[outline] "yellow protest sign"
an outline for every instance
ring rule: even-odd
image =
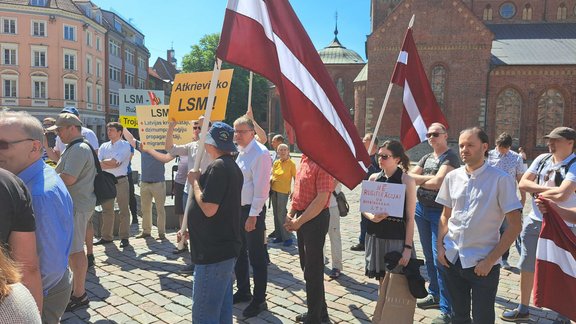
[[[153,149],[164,149],[166,140],[166,136],[168,129],[168,118],[169,105],[150,105],[148,106],[136,106],[136,111],[141,144],[145,147]],[[193,129],[190,121],[180,121],[174,130],[173,135],[174,144],[185,144],[191,142],[193,138]]]
[[[171,94],[169,115],[168,116],[169,120],[183,121],[186,120],[198,120],[200,116],[204,115],[206,110],[209,88],[212,75],[212,71],[202,72],[176,74]],[[231,68],[220,72],[214,103],[213,110],[211,114],[211,120],[214,121],[224,120],[233,71]]]
[[[119,116],[119,121],[123,127],[128,128],[138,128],[137,116]]]

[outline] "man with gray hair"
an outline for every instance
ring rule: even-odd
[[[72,199],[65,185],[55,171],[42,160],[44,133],[41,122],[26,112],[13,112],[5,111],[0,113],[0,140],[8,143],[6,149],[0,150],[0,167],[5,169],[17,175],[25,184],[29,190],[31,195],[36,224],[36,246],[39,257],[43,294],[42,317],[43,323],[58,323],[68,303],[72,287],[70,273],[68,267],[68,260],[73,234],[73,206]]]

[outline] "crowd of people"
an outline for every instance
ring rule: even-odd
[[[147,148],[118,122],[107,123],[108,141],[99,146],[92,131],[82,126],[77,109],[65,108],[57,118],[46,118],[42,122],[25,112],[0,111],[0,322],[58,323],[63,313],[90,305],[85,286],[87,268],[94,266],[93,245],[114,244],[115,205],[119,206],[119,248],[130,247],[130,224],[138,221],[130,207],[131,189],[129,166],[134,149],[141,153],[140,203],[142,216],[142,231],[134,238],[166,240],[166,201],[165,164],[178,157],[178,172],[175,179],[175,213],[181,221],[187,217],[187,231],[178,231],[178,239],[186,243],[173,252],[178,254],[190,251],[191,261],[186,270],[193,274],[192,323],[232,323],[232,304],[249,303],[243,310],[244,318],[254,317],[267,310],[268,256],[266,230],[267,201],[272,207],[274,230],[268,237],[273,244],[296,245],[305,282],[307,312],[297,315],[294,321],[314,324],[330,322],[324,287],[324,264],[331,260],[329,276],[338,280],[343,270],[339,211],[336,198],[342,185],[304,154],[297,169],[281,134],[271,139],[272,154],[265,145],[267,136],[250,113],[235,120],[232,126],[220,121],[210,125],[203,150],[197,142],[204,120],[192,122],[194,141],[184,145],[173,144],[174,121],[169,123],[164,151]],[[547,201],[574,231],[576,220],[576,179],[575,130],[560,126],[545,136],[550,153],[538,156],[527,169],[525,155],[512,151],[512,137],[504,132],[495,140],[496,146],[489,151],[489,137],[477,126],[459,132],[458,153],[449,148],[446,126],[434,122],[425,134],[432,150],[413,167],[401,143],[390,139],[380,145],[372,133],[363,138],[367,151],[374,142],[366,180],[404,185],[404,209],[400,218],[382,213],[361,212],[359,242],[350,249],[364,252],[366,277],[378,280],[380,292],[372,322],[413,323],[414,308],[440,308],[440,314],[432,323],[495,323],[495,305],[501,269],[511,269],[507,255],[514,242],[520,254],[521,294],[518,306],[499,315],[502,320],[513,322],[529,320],[530,297],[534,278],[536,246],[542,222],[543,201]],[[94,180],[101,171],[114,175],[116,198],[97,202]],[[425,289],[416,258],[415,241],[421,242],[429,285]],[[95,241],[91,219],[97,203],[102,209],[100,236]],[[527,218],[521,219],[527,193],[537,197]],[[152,202],[156,205],[158,237],[152,237]],[[405,310],[400,316],[389,303],[400,302]],[[326,234],[331,241],[330,259],[325,257]],[[559,313],[555,323],[571,323]],[[193,168],[199,158],[199,171]]]

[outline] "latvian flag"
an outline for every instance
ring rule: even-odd
[[[548,207],[548,213],[544,215],[542,228],[538,242],[536,257],[536,265],[534,283],[534,302],[536,306],[549,308],[569,318],[574,321],[576,321],[576,246],[576,236],[568,227],[558,214]],[[547,205],[549,201],[544,201]]]
[[[265,77],[277,86],[280,96],[283,118],[292,127],[300,150],[325,170],[349,188],[353,188],[364,179],[366,173],[359,163],[370,164],[369,156],[332,80],[307,34],[287,0],[229,0],[216,57],[255,72]]]

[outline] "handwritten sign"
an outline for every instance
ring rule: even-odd
[[[182,73],[176,74],[172,90],[170,102],[169,120],[174,120],[178,121],[187,120],[197,120],[206,113],[208,95],[212,74],[211,70],[208,72]],[[212,121],[224,120],[225,116],[228,97],[233,73],[232,69],[220,71],[220,73],[215,96],[213,110],[210,117]]]
[[[136,106],[136,110],[140,137],[141,142],[144,147],[154,149],[164,149],[168,127],[168,105],[156,105],[152,106]],[[191,142],[194,136],[191,121],[180,121],[175,128],[173,134],[173,138],[174,144],[185,144]]]
[[[403,214],[405,198],[405,185],[401,184],[385,183],[373,181],[363,181],[362,186],[360,200],[360,212],[379,213],[388,213],[390,216],[395,217],[402,218]]]

